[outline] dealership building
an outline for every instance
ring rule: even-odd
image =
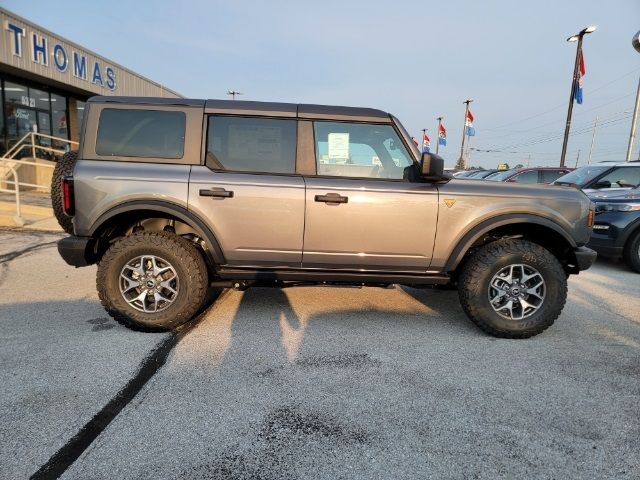
[[[0,156],[28,132],[36,132],[73,141],[78,141],[86,100],[95,95],[147,96],[164,97],[181,97],[177,93],[126,68],[88,50],[0,7],[1,32],[0,37]]]

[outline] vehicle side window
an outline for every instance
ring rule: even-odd
[[[569,172],[561,170],[543,170],[542,173],[542,182],[545,183],[550,183]]]
[[[183,157],[184,151],[186,117],[184,112],[174,111],[163,111],[136,109],[118,109],[105,108],[100,113],[95,152],[100,156],[111,156],[178,159]]]
[[[531,184],[538,183],[538,171],[534,170],[530,170],[522,173],[516,176],[512,181],[519,183],[524,183]]]
[[[636,188],[640,183],[640,167],[621,167],[616,169],[599,179],[597,183],[605,182],[609,182],[611,188]]]
[[[209,116],[207,140],[206,164],[210,169],[218,170],[241,171],[267,173],[295,174],[297,120],[225,116]]]
[[[316,147],[317,175],[363,178],[405,179],[405,168],[413,164],[412,158],[397,134],[391,125],[367,124],[340,122],[326,122],[318,121],[314,123]]]

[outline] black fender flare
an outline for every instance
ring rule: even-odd
[[[89,236],[93,237],[98,230],[104,226],[105,222],[121,214],[143,210],[153,211],[173,216],[192,227],[201,238],[203,238],[209,247],[206,252],[209,259],[213,264],[218,265],[225,264],[224,254],[217,239],[214,234],[204,221],[197,215],[183,207],[171,202],[155,200],[133,200],[113,207],[102,214],[92,225],[89,231]]]
[[[506,214],[486,219],[470,228],[463,236],[452,251],[444,267],[444,271],[451,271],[455,270],[468,250],[477,240],[490,231],[496,228],[508,225],[525,224],[532,224],[548,228],[554,231],[562,236],[572,248],[578,247],[572,236],[561,226],[557,223],[547,218],[531,214],[519,213],[521,214]]]

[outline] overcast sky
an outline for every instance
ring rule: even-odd
[[[81,1],[3,0],[4,7],[50,30],[187,96],[198,98],[223,98],[230,88],[246,93],[241,99],[376,107],[394,113],[417,138],[422,128],[429,128],[434,140],[437,116],[443,115],[448,132],[448,146],[440,151],[451,166],[459,156],[465,98],[473,98],[472,107],[477,135],[471,139],[471,147],[502,152],[486,153],[471,150],[471,164],[494,168],[499,162],[525,163],[531,155],[531,165],[556,165],[559,161],[576,45],[565,39],[585,26],[596,24],[599,30],[585,38],[584,50],[586,67],[584,103],[575,107],[567,163],[572,166],[580,148],[580,164],[586,163],[595,115],[604,123],[597,132],[593,160],[624,160],[640,67],[640,54],[631,47],[631,38],[640,28],[640,0],[434,1],[225,1]]]

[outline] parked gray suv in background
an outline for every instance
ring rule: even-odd
[[[62,225],[71,235],[59,241],[59,252],[68,263],[77,267],[98,263],[97,286],[102,305],[116,320],[129,327],[147,331],[171,329],[189,320],[200,310],[215,289],[304,284],[384,286],[398,284],[421,288],[437,285],[457,285],[463,310],[482,330],[499,337],[525,338],[542,332],[559,316],[566,300],[568,275],[590,267],[596,254],[585,246],[591,234],[594,210],[588,198],[576,188],[453,180],[443,173],[443,159],[419,152],[398,120],[386,112],[365,108],[232,101],[107,97],[93,97],[86,105],[80,150],[69,155],[57,166],[53,202]]]

